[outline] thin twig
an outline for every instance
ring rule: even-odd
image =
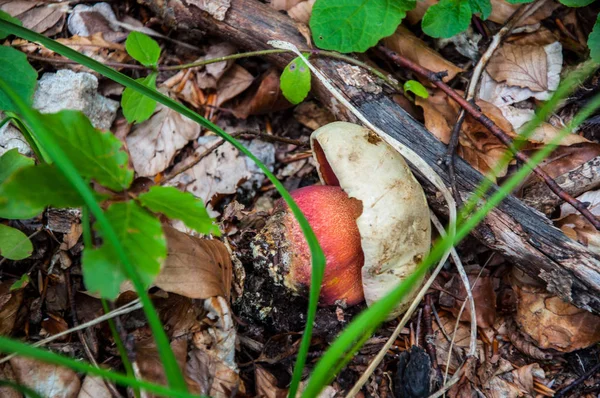
[[[131,302],[111,312],[85,323],[80,325],[56,334],[32,344],[32,347],[37,347],[42,346],[53,341],[69,334],[95,325],[103,322],[109,319],[135,311],[143,307],[138,298]],[[0,364],[4,363],[19,354],[14,353],[0,359]]]
[[[564,396],[575,388],[581,384],[590,377],[596,373],[600,371],[600,362],[599,362],[584,374],[570,384],[565,387],[558,390],[554,396],[555,398],[559,398]]]
[[[450,87],[442,81],[442,75],[427,69],[401,56],[382,45],[378,45],[378,49],[400,66],[407,68],[416,73],[423,76],[439,88],[457,103],[476,120],[488,129],[488,130],[511,150],[515,157],[533,170],[548,186],[556,195],[579,211],[597,230],[600,230],[600,221],[589,211],[585,205],[566,192],[541,168],[529,166],[530,161],[528,156],[514,148],[512,140],[502,129],[476,107],[462,97]]]

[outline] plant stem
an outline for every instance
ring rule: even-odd
[[[439,88],[462,107],[469,114],[478,121],[511,150],[515,157],[529,167],[530,161],[528,156],[514,148],[512,139],[496,124],[476,107],[443,82],[440,74],[436,73],[421,66],[401,56],[380,44],[377,48],[381,51],[389,58],[399,65],[405,67],[418,74],[426,78]],[[600,230],[600,221],[589,211],[585,205],[566,192],[542,169],[536,166],[532,168],[533,172],[537,174],[548,186],[555,194],[575,208],[598,230]]]

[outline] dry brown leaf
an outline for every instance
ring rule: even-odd
[[[304,101],[294,108],[294,117],[297,121],[311,130],[315,130],[324,125],[335,121],[335,117],[325,108],[313,101]]]
[[[267,398],[285,398],[287,395],[287,389],[281,388],[278,387],[277,379],[269,372],[258,364],[255,368],[255,376],[256,392],[257,396]]]
[[[577,241],[586,246],[593,252],[600,254],[600,232],[594,226],[569,204],[565,203],[561,205],[560,217],[555,221],[555,225],[561,229],[565,234],[572,239]],[[587,205],[588,209],[597,217],[600,216],[600,190],[586,192],[578,197],[578,200]]]
[[[222,22],[225,18],[226,13],[229,8],[231,4],[231,0],[187,0],[187,3],[197,7],[206,12],[214,18]]]
[[[508,372],[496,372],[495,375],[482,385],[486,397],[495,398],[516,398],[526,396],[534,397],[538,395],[534,388],[534,377],[541,379],[545,379],[545,373],[536,362]]]
[[[430,70],[437,72],[448,72],[447,76],[442,79],[446,82],[455,77],[457,73],[461,72],[463,69],[455,65],[441,56],[441,55],[432,49],[424,42],[403,26],[399,26],[395,34],[384,39],[384,45],[401,55],[418,64],[426,66]],[[432,85],[427,80],[422,80],[422,82]]]
[[[5,380],[10,381],[14,383],[17,383],[13,370],[9,363],[0,364],[0,380]],[[23,398],[23,395],[19,392],[9,387],[5,386],[0,386],[0,397],[7,398]]]
[[[490,60],[486,69],[490,76],[499,82],[505,82],[509,85],[514,86],[525,87],[537,92],[548,90],[548,78],[547,74],[548,68],[546,53],[542,47],[529,45],[523,46],[507,43],[498,50]]]
[[[515,45],[524,46],[528,45],[539,46],[545,46],[553,43],[559,40],[559,36],[554,33],[548,29],[543,27],[534,32],[510,38],[511,39],[506,41]]]
[[[64,25],[66,14],[69,10],[68,4],[58,4],[60,3],[49,4],[48,2],[40,1],[6,0],[0,0],[0,10],[6,12],[14,17],[18,18],[22,23],[24,27],[49,36],[55,35],[61,31]]]
[[[539,165],[550,177],[555,178],[576,168],[597,156],[600,156],[600,144],[594,143],[578,143],[571,146],[559,146]],[[523,151],[529,156],[533,155],[534,151]]]
[[[288,15],[294,20],[303,24],[308,24],[311,14],[312,10],[315,0],[273,0],[270,4],[274,9],[279,10],[287,11]]]
[[[449,366],[450,370],[455,371],[461,362],[460,358],[457,358],[457,351],[462,357],[468,351],[470,342],[470,325],[459,321],[458,324]],[[437,322],[433,322],[433,328],[435,337],[435,341],[437,361],[439,365],[445,367],[450,347],[450,343],[441,331]],[[452,315],[440,315],[441,326],[449,337],[452,338],[457,321]],[[482,340],[477,340],[477,349],[479,358],[484,358],[484,349]]]
[[[191,352],[186,369],[187,374],[190,379],[194,381],[197,393],[216,398],[229,398],[236,395],[240,387],[240,382],[239,375],[217,358],[206,351],[196,349]]]
[[[87,375],[84,379],[79,393],[76,398],[112,398],[112,395],[105,382],[101,378],[97,376]]]
[[[196,74],[196,81],[199,87],[203,89],[206,88],[216,88],[219,80],[233,64],[232,60],[209,64],[199,70]],[[205,55],[198,60],[205,60],[219,58],[233,54],[238,50],[232,44],[226,43],[220,43],[210,46]]]
[[[23,290],[21,289],[11,292],[10,289],[15,280],[8,279],[0,283],[0,336],[10,336],[13,330],[19,309],[23,300]]]
[[[234,63],[228,71],[220,78],[217,84],[217,91],[216,106],[220,106],[225,102],[235,97],[247,89],[252,83],[254,78],[246,69]]]
[[[90,6],[83,4],[79,4],[74,7],[67,21],[67,26],[71,35],[88,36],[101,32],[108,41],[115,42],[122,41],[129,33],[119,31],[119,22],[110,4],[105,2],[101,2]]]
[[[515,316],[515,320],[519,326],[521,331],[529,335],[539,347],[545,349],[553,349],[563,352],[570,352],[587,347],[600,341],[600,328],[598,328],[600,317],[561,300],[560,298],[549,293],[542,287],[528,284],[528,278],[520,278],[517,270],[511,279],[513,288],[517,295],[517,312]]]
[[[205,299],[215,296],[223,296],[229,298],[230,294],[232,275],[232,265],[229,252],[222,242],[194,237],[165,226],[163,229],[167,240],[168,254],[163,268],[155,281],[155,285],[166,291],[195,299]]]
[[[76,373],[72,370],[68,368],[42,362],[18,356],[10,359],[10,364],[19,383],[32,389],[44,397],[49,398],[76,398],[80,389],[80,381]]]
[[[478,273],[469,273],[468,277],[471,287],[476,309],[477,326],[484,329],[491,327],[494,323],[496,315],[496,295],[493,286],[492,278],[488,276],[484,276],[478,277]],[[454,316],[458,315],[466,297],[465,289],[461,279],[458,275],[454,275],[446,284],[440,294],[440,305],[451,311]],[[460,319],[461,321],[470,322],[471,316],[470,306],[466,305]]]
[[[155,113],[145,122],[135,125],[126,139],[131,161],[138,176],[150,177],[165,170],[170,164],[175,155],[191,140],[198,138],[200,131],[199,125],[181,114],[161,104],[158,104]]]
[[[269,113],[289,108],[293,105],[287,101],[280,90],[279,72],[274,69],[270,69],[262,75],[245,96],[238,106],[233,109],[233,112],[236,117],[244,119],[251,115],[257,115]]]

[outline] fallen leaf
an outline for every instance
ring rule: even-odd
[[[452,339],[455,327],[458,323],[456,334],[454,338],[453,351],[450,358],[449,369],[452,371],[456,370],[461,363],[456,353],[462,356],[468,351],[470,342],[470,325],[459,321],[450,315],[440,315],[441,326],[449,337]],[[447,362],[450,349],[450,343],[443,334],[437,322],[433,322],[433,327],[435,339],[437,362],[441,367],[445,367]],[[484,349],[483,342],[477,339],[477,354],[479,358],[484,358]]]
[[[335,117],[325,108],[313,101],[304,101],[294,108],[294,117],[297,121],[311,130],[315,130],[324,125],[335,121]]]
[[[437,72],[446,72],[449,74],[441,80],[445,82],[453,79],[458,73],[463,71],[463,69],[455,65],[441,56],[441,55],[432,49],[424,42],[403,26],[399,26],[394,34],[382,40],[384,45],[394,51],[412,61],[420,65],[424,65],[430,70]],[[431,86],[433,85],[425,80],[420,80]]]
[[[289,108],[293,105],[287,101],[280,90],[279,72],[274,69],[269,69],[253,85],[241,101],[232,111],[236,117],[244,119],[251,115],[257,115],[269,113]]]
[[[188,4],[195,6],[202,10],[206,12],[214,18],[222,22],[225,18],[225,15],[231,4],[231,0],[187,0]]]
[[[560,210],[560,215],[558,219],[553,222],[570,238],[579,242],[594,252],[600,254],[600,232],[574,208],[569,203],[562,203]],[[589,191],[577,197],[579,201],[587,205],[588,210],[598,218],[600,215],[600,189],[593,191]]]
[[[235,97],[247,89],[252,83],[254,78],[246,69],[234,63],[232,66],[219,80],[217,84],[217,96],[215,105],[220,106],[225,102]]]
[[[309,22],[315,0],[273,0],[270,4],[274,9],[286,11],[291,18],[298,22],[304,24],[308,24]]]
[[[46,35],[47,36],[52,36],[62,31],[64,25],[66,13],[70,10],[68,4],[58,4],[60,3],[49,4],[48,2],[40,1],[6,0],[0,0],[0,10],[6,12],[12,16],[17,18],[22,22],[24,27]]]
[[[511,86],[517,86],[529,89],[536,92],[544,91],[548,90],[548,66],[547,55],[543,47],[528,45],[523,46],[507,43],[505,43],[494,55],[490,60],[486,69],[492,78],[498,82],[505,82]]]
[[[256,392],[257,396],[267,398],[285,398],[287,395],[287,389],[281,388],[278,387],[277,379],[263,367],[258,364],[255,368],[255,376]]]
[[[61,333],[69,329],[67,322],[61,317],[57,315],[49,313],[47,318],[42,321],[41,325],[44,329],[49,335],[53,335]],[[58,340],[63,341],[68,340],[69,336],[64,336]]]
[[[117,18],[109,3],[101,2],[91,6],[80,4],[76,5],[73,9],[67,21],[67,26],[70,33],[74,35],[87,37],[100,32],[108,41],[115,42],[119,41],[125,38],[128,33],[120,32]]]
[[[175,156],[189,141],[197,138],[201,132],[198,124],[177,112],[161,104],[158,104],[155,113],[145,122],[134,126],[126,140],[132,163],[138,176],[153,176],[163,171],[168,167]]]
[[[0,379],[10,381],[14,383],[17,383],[13,370],[9,363],[0,364]],[[5,386],[0,386],[0,397],[7,398],[23,398],[23,395],[19,392],[9,387]]]
[[[167,241],[168,254],[163,268],[155,281],[155,285],[166,291],[195,299],[205,299],[215,296],[221,296],[229,298],[231,289],[232,271],[232,265],[229,252],[223,243],[217,240],[211,240],[194,237],[167,226],[163,227]]]
[[[511,279],[513,289],[517,295],[517,310],[515,319],[521,331],[528,335],[541,349],[554,349],[561,352],[570,352],[590,346],[600,341],[600,328],[597,327],[600,321],[600,317],[585,310],[579,308],[549,293],[541,286],[528,284],[528,279],[519,278],[518,269]]]
[[[80,381],[76,373],[72,370],[68,368],[46,363],[28,358],[16,356],[10,359],[10,364],[19,383],[32,389],[45,398],[73,398],[77,397],[80,387]]]
[[[190,353],[190,357],[186,369],[187,375],[194,383],[199,394],[201,394],[215,398],[229,398],[236,395],[240,386],[240,382],[239,375],[217,358],[206,351],[195,349]]]
[[[467,276],[471,287],[472,294],[474,299],[476,312],[476,318],[478,327],[483,329],[492,327],[496,317],[496,295],[493,286],[492,278],[488,276],[479,276],[479,272],[474,273],[470,272]],[[457,316],[466,298],[466,294],[463,282],[458,275],[454,275],[445,285],[439,296],[440,304]],[[469,302],[465,306],[460,319],[461,321],[470,322],[471,318],[471,312]]]
[[[196,82],[200,88],[216,88],[219,80],[233,64],[232,60],[208,64],[204,68],[200,68],[199,72],[196,73]],[[233,45],[225,42],[226,43],[220,43],[210,46],[204,57],[202,57],[198,60],[205,60],[223,57],[234,54],[237,50]]]
[[[482,385],[483,390],[486,392],[485,396],[492,398],[516,398],[526,396],[534,397],[539,395],[534,389],[534,377],[544,380],[545,376],[544,372],[537,363],[533,363],[508,372],[496,372],[496,374]]]
[[[97,376],[87,375],[84,379],[79,393],[76,398],[112,398],[112,395],[105,382],[101,378]]]
[[[600,156],[600,144],[588,142],[586,143],[577,143],[571,146],[558,146],[545,160],[540,163],[540,166],[550,177],[555,178],[576,168],[595,157]],[[532,156],[535,151],[524,151],[525,154]],[[530,180],[534,180],[538,177],[535,177]]]
[[[178,175],[170,181],[169,185],[179,186],[197,197],[202,199],[210,210],[212,200],[218,200],[221,195],[234,194],[242,182],[245,187],[251,190],[263,183],[264,175],[253,162],[228,143],[224,143],[204,157],[192,168]],[[271,169],[275,161],[275,150],[273,144],[255,140],[249,142],[241,140],[241,142],[264,163]],[[221,139],[214,136],[205,136],[198,139],[199,149],[209,150]]]
[[[14,291],[10,291],[10,288],[16,280],[13,279],[8,279],[0,283],[0,336],[11,336],[17,317],[19,309],[23,300],[23,290],[21,289]]]

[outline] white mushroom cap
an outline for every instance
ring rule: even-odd
[[[402,156],[370,130],[361,126],[345,122],[334,122],[315,130],[311,136],[311,144],[314,154],[320,165],[319,175],[323,183],[330,185],[339,185],[349,196],[362,201],[363,211],[357,222],[361,237],[361,244],[365,259],[362,271],[362,282],[366,301],[369,306],[384,296],[415,270],[420,262],[428,254],[431,243],[431,228],[428,207],[423,189],[416,180]],[[411,294],[407,295],[390,316],[389,320],[405,312],[420,286],[415,286]],[[331,170],[337,179],[332,178]]]

